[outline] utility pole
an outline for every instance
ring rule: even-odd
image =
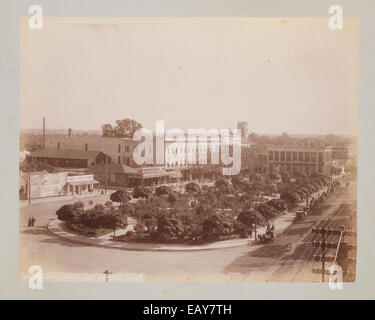
[[[30,169],[29,167],[28,174],[28,189],[27,187],[28,191],[28,201],[30,205],[31,202],[31,180]]]
[[[107,166],[108,162],[108,157],[106,154],[105,167],[105,194],[107,194],[107,180],[108,170]]]
[[[348,250],[356,249],[356,244],[350,244],[343,241],[343,237],[346,236],[352,237],[357,235],[357,233],[353,231],[345,230],[343,226],[338,229],[314,228],[313,227],[312,232],[313,233],[322,235],[322,241],[313,241],[313,247],[321,247],[321,253],[314,256],[314,261],[321,261],[322,265],[321,268],[313,268],[312,273],[322,273],[322,282],[325,282],[325,274],[330,275],[329,270],[326,270],[326,262],[331,262],[334,266],[339,259],[341,266],[344,269],[348,261],[354,260],[350,258],[347,255]],[[334,235],[339,236],[338,240],[330,242],[326,242],[325,239],[326,235]],[[335,254],[327,256],[325,251],[328,249],[335,249]],[[353,274],[353,272],[349,272],[345,269],[343,274]]]
[[[325,282],[325,276],[324,278],[325,272],[325,262],[326,256],[325,258],[326,248],[326,243],[324,238],[323,236],[322,246],[321,244],[322,250],[322,282]]]
[[[254,232],[255,238],[253,239],[257,240],[257,222],[256,213],[255,216],[255,220],[254,218],[255,223],[255,227]]]

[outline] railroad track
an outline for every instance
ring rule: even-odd
[[[341,204],[337,210],[328,216],[325,217],[316,223],[312,231],[303,241],[309,244],[301,255],[298,260],[303,261],[299,270],[293,277],[292,281],[296,281],[297,278],[301,278],[305,281],[316,282],[323,282],[322,273],[313,273],[313,270],[317,271],[322,269],[322,260],[325,259],[325,270],[327,271],[333,264],[337,263],[336,258],[340,248],[338,246],[339,243],[351,243],[356,245],[356,233],[347,232],[342,235],[340,230],[352,231],[356,231],[356,202],[346,202]],[[356,249],[349,252],[349,256],[342,267],[345,271],[343,275],[343,281],[348,282],[355,281],[356,261]],[[320,245],[323,241],[329,245],[325,247],[324,255]],[[328,282],[329,276],[325,275],[324,279]],[[326,233],[321,231],[326,229]],[[314,210],[321,210],[319,208]],[[312,214],[316,214],[314,211]]]

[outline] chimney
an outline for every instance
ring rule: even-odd
[[[70,127],[68,130],[68,138],[70,138],[72,133],[72,129]]]
[[[43,134],[42,147],[44,150],[45,146],[45,117],[43,117]]]

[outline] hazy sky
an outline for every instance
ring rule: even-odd
[[[105,123],[114,123],[116,119],[133,118],[142,123],[144,127],[154,130],[155,120],[164,120],[167,128],[234,128],[238,121],[248,121],[250,131],[259,133],[324,134],[330,133],[355,134],[357,129],[357,22],[346,18],[343,30],[329,30],[327,18],[260,19],[246,18],[144,18],[110,18],[50,18],[44,20],[44,30],[28,30],[26,18],[20,20],[20,128],[41,128],[43,115],[49,128],[98,129]]]

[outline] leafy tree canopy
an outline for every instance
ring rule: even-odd
[[[101,128],[102,130],[102,136],[105,137],[119,137],[132,138],[135,131],[142,128],[142,124],[139,123],[135,120],[127,118],[126,118],[122,120],[116,120],[116,124],[114,127],[110,124],[103,124]]]

